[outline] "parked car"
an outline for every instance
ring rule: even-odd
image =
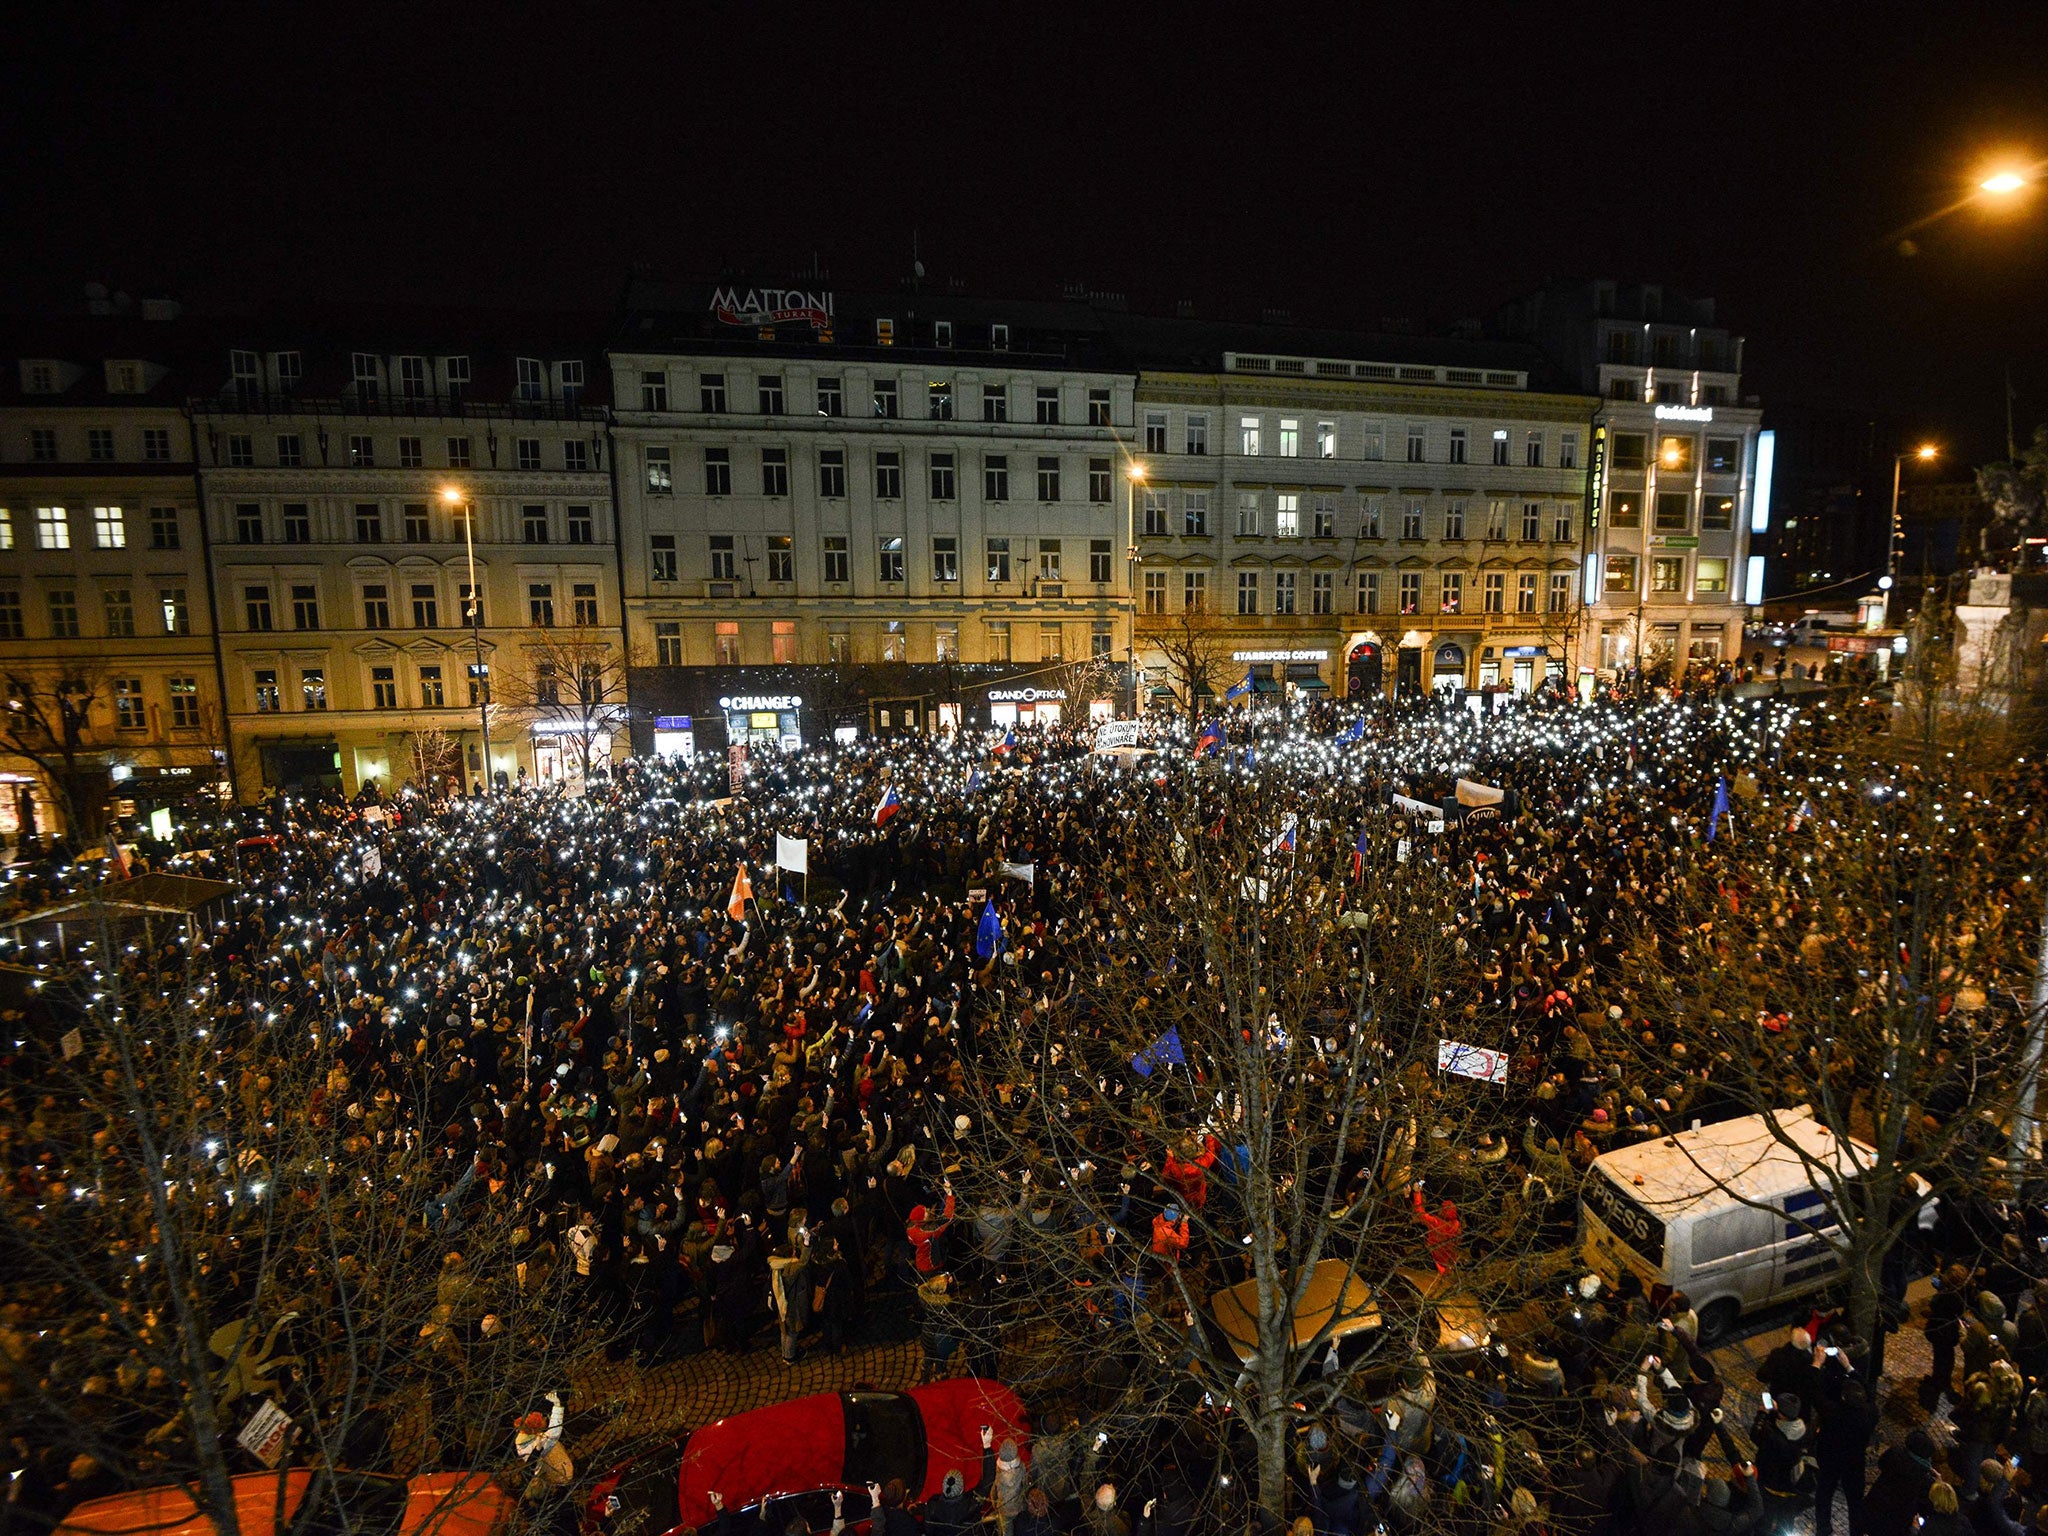
[[[506,1528],[516,1501],[483,1472],[434,1473],[408,1479],[343,1471],[335,1473],[329,1490],[299,1536],[456,1536],[499,1536]],[[171,1485],[118,1493],[78,1504],[55,1529],[53,1536],[213,1536],[216,1527],[183,1487]],[[310,1468],[291,1467],[272,1472],[241,1474],[231,1480],[241,1536],[271,1536],[297,1519],[314,1476]]]
[[[995,1381],[960,1377],[917,1387],[905,1393],[856,1391],[812,1395],[712,1422],[667,1447],[617,1466],[595,1483],[587,1508],[587,1528],[597,1536],[657,1536],[714,1519],[709,1493],[717,1491],[726,1507],[743,1514],[772,1499],[807,1517],[815,1530],[830,1529],[833,1492],[842,1494],[841,1514],[858,1531],[871,1513],[865,1485],[901,1479],[913,1503],[940,1493],[947,1471],[959,1470],[971,1487],[978,1477],[982,1426],[990,1427],[996,1445],[1013,1438],[1028,1460],[1028,1418],[1014,1391]]]

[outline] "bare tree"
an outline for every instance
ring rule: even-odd
[[[1144,635],[1165,662],[1168,684],[1187,721],[1190,740],[1198,728],[1203,696],[1220,692],[1230,668],[1226,638],[1219,620],[1204,604],[1189,605]]]
[[[68,833],[75,839],[89,839],[103,829],[109,778],[103,751],[111,746],[112,719],[102,727],[95,720],[95,710],[105,713],[111,706],[111,681],[104,663],[95,658],[77,657],[8,666],[4,674],[7,696],[0,717],[0,747],[34,766],[48,786],[63,815]]]
[[[1452,871],[1371,810],[1357,876],[1350,860],[1359,829],[1317,818],[1300,785],[1191,773],[1184,786],[1120,829],[1119,864],[1144,873],[1083,943],[1092,960],[1062,982],[1010,995],[964,1086],[975,1128],[949,1151],[980,1242],[965,1269],[962,1328],[994,1330],[1028,1376],[1070,1380],[1106,1436],[1199,1441],[1218,1469],[1211,1490],[1223,1512],[1242,1486],[1268,1517],[1282,1513],[1294,1427],[1349,1416],[1371,1457],[1385,1424],[1366,1407],[1398,1396],[1414,1414],[1483,1438],[1484,1310],[1536,1223],[1517,1220],[1520,1183],[1489,1164],[1506,1130],[1501,1089],[1435,1071],[1459,958],[1452,940],[1458,895]],[[1505,1021],[1459,1017],[1461,1036],[1505,1034]],[[1433,1207],[1450,1195],[1462,1214]]]
[[[1106,657],[1090,657],[1068,663],[1062,670],[1060,684],[1065,696],[1062,702],[1060,716],[1063,725],[1077,729],[1089,724],[1091,706],[1097,699],[1114,698],[1116,688],[1115,667]]]
[[[552,736],[573,752],[582,779],[589,780],[595,743],[621,729],[626,719],[626,657],[608,630],[581,626],[533,630],[520,643],[521,654],[497,692],[498,707],[513,724]]]
[[[462,756],[459,733],[438,725],[412,731],[407,738],[407,759],[411,781],[422,789],[437,794],[442,793],[460,776]]]

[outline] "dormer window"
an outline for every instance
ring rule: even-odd
[[[990,326],[990,345],[993,350],[1007,350],[1010,344],[1010,329],[1007,323],[995,323]]]
[[[141,363],[134,361],[109,361],[105,364],[106,386],[110,394],[138,394],[144,392],[144,369]]]
[[[296,350],[278,351],[272,355],[273,375],[280,392],[290,392],[303,381],[304,370],[302,353]]]
[[[946,320],[934,321],[934,346],[941,348],[950,348],[953,344],[953,327],[951,322]]]
[[[470,359],[465,355],[443,358],[443,369],[445,381],[445,392],[451,403],[459,403],[463,398],[471,381]]]
[[[892,346],[895,338],[895,324],[892,318],[877,318],[875,323],[876,329],[876,344],[882,346]]]
[[[424,398],[428,392],[426,359],[422,356],[402,356],[398,358],[399,388],[401,396],[411,399]]]
[[[58,392],[58,368],[54,362],[36,360],[22,362],[22,388],[26,394],[54,394]]]
[[[520,357],[516,359],[516,398],[523,401],[537,401],[545,398],[545,368],[541,359]]]
[[[378,360],[375,354],[353,353],[352,358],[352,379],[355,396],[359,403],[375,403],[379,397],[379,371]]]

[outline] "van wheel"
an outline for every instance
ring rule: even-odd
[[[1699,1313],[1699,1335],[1702,1344],[1718,1344],[1733,1331],[1740,1319],[1740,1304],[1730,1298],[1724,1298],[1711,1304]]]

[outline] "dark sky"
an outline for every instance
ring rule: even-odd
[[[607,307],[632,264],[687,278],[737,270],[782,277],[816,257],[843,288],[905,275],[914,231],[928,271],[988,293],[1041,295],[1070,280],[1133,296],[1346,322],[1474,316],[1553,278],[1612,274],[1711,295],[1749,342],[1750,386],[1773,402],[1890,411],[1982,458],[2002,448],[2003,370],[2013,369],[2022,435],[2048,411],[2048,193],[1996,219],[1970,208],[1922,230],[1910,259],[1886,235],[1955,199],[1995,149],[2048,159],[2048,5],[1721,4],[1279,5],[707,5],[24,6],[0,103],[0,262],[20,298],[72,295],[91,279],[219,304],[314,295]]]

